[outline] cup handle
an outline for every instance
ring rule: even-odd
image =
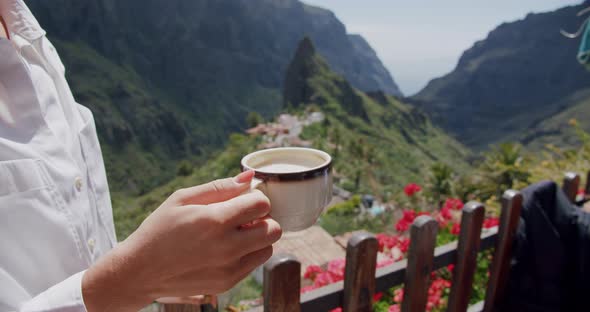
[[[255,190],[259,190],[265,193],[265,186],[266,184],[264,180],[253,178],[250,185],[250,188],[242,193],[242,194],[246,194],[251,192]]]
[[[261,180],[262,179],[253,178],[251,182],[251,184],[250,191],[255,190],[257,190],[255,189],[262,191],[264,194],[264,190],[263,189],[265,185],[265,181]]]

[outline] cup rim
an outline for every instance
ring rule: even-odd
[[[278,180],[283,181],[304,180],[319,176],[325,175],[332,167],[332,157],[327,153],[318,149],[297,147],[281,147],[277,148],[271,148],[259,150],[251,153],[245,156],[241,159],[241,167],[242,171],[253,170],[255,171],[255,178],[262,180]],[[321,155],[325,160],[323,163],[315,167],[309,168],[305,170],[293,172],[283,173],[267,172],[258,170],[247,165],[247,162],[251,159],[261,154],[268,153],[276,150],[297,151],[301,151],[310,152]]]

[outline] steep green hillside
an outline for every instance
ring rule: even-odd
[[[579,91],[561,101],[559,105],[567,108],[552,116],[544,120],[539,120],[537,124],[523,134],[515,135],[515,140],[519,140],[528,147],[535,150],[538,150],[548,144],[552,144],[558,146],[577,146],[580,142],[579,138],[572,126],[573,122],[578,124],[585,131],[590,132],[590,88]]]
[[[31,0],[27,3],[58,49],[67,68],[67,77],[71,84],[77,100],[95,113],[99,134],[106,156],[106,166],[112,191],[133,195],[142,194],[173,176],[178,160],[188,158],[197,161],[209,157],[211,151],[222,147],[230,133],[243,130],[246,116],[250,111],[260,112],[266,119],[275,116],[281,109],[280,93],[284,72],[298,41],[306,34],[317,40],[321,51],[336,70],[349,78],[356,87],[366,90],[383,90],[392,94],[399,94],[398,88],[372,49],[359,36],[349,36],[344,26],[330,11],[306,5],[296,0],[174,0],[170,1],[108,0],[87,1],[61,0],[46,1]]]
[[[312,124],[303,129],[302,138],[313,142],[314,147],[325,150],[333,156],[336,182],[339,186],[356,193],[370,193],[385,199],[411,181],[422,183],[425,179],[425,171],[435,162],[445,162],[460,173],[468,168],[465,158],[469,155],[464,147],[432,125],[426,116],[417,109],[381,92],[364,93],[354,88],[341,76],[332,71],[322,57],[317,54],[311,41],[307,38],[301,42],[287,72],[284,91],[285,110],[293,114],[302,114],[313,111],[322,111],[325,116],[324,121]],[[191,166],[193,171],[189,170],[166,185],[132,202],[116,202],[116,216],[119,235],[124,238],[163,200],[176,189],[206,182],[216,178],[232,176],[239,172],[239,162],[242,156],[261,147],[262,137],[233,134],[224,150],[204,165]],[[133,209],[120,209],[123,205]]]
[[[501,25],[491,32],[485,40],[475,43],[473,47],[464,53],[454,71],[447,75],[433,80],[425,88],[412,98],[414,102],[432,115],[435,122],[455,135],[460,142],[476,149],[483,149],[494,143],[523,138],[521,135],[533,128],[542,130],[535,135],[540,136],[543,131],[551,131],[538,124],[576,105],[580,101],[572,101],[567,98],[580,96],[579,91],[590,87],[590,73],[577,63],[576,57],[579,41],[566,38],[559,33],[560,29],[574,30],[578,28],[583,19],[576,17],[576,13],[586,6],[580,5],[560,9],[553,12],[538,14],[530,14],[522,20]],[[590,106],[579,106],[586,112],[590,110]],[[524,136],[525,141],[531,139]]]
[[[316,147],[325,149],[336,157],[335,170],[344,176],[341,184],[354,191],[370,191],[380,196],[401,186],[409,181],[423,181],[423,169],[438,161],[446,162],[460,171],[466,167],[465,159],[468,152],[458,143],[432,124],[424,113],[417,109],[381,92],[365,93],[354,88],[341,76],[333,72],[322,58],[316,53],[310,40],[306,38],[301,43],[287,72],[283,100],[286,106],[292,109],[318,109],[326,115],[326,120],[322,123],[313,124],[304,130],[303,137],[313,141]]]

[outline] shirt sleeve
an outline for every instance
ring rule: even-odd
[[[83,276],[86,271],[82,271],[53,286],[20,306],[18,312],[85,312],[87,311],[83,301],[81,286]]]

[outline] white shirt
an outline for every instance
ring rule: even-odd
[[[92,114],[90,110],[76,103],[65,79],[65,69],[51,43],[46,39],[45,34],[22,0],[0,0],[0,12],[7,24],[11,40],[0,38],[0,311],[85,311],[81,290],[81,280],[85,269],[116,244],[111,205],[103,161]]]

